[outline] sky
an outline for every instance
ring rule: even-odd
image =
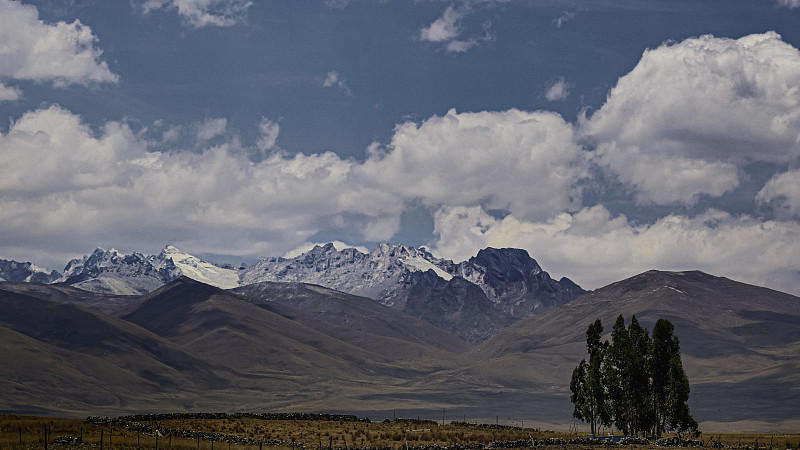
[[[380,242],[428,247],[436,256],[463,262],[485,247],[523,247],[555,278],[566,276],[590,290],[647,270],[698,270],[800,295],[800,0],[153,0],[0,0],[0,256],[56,270],[99,247],[154,255],[168,244],[214,262],[255,262],[261,257],[291,254],[312,244],[337,241],[370,249]]]

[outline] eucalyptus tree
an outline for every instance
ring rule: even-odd
[[[688,401],[690,386],[681,361],[679,340],[674,334],[674,325],[666,319],[659,319],[653,330],[652,339],[647,329],[632,315],[630,326],[626,327],[624,317],[620,314],[613,327],[610,342],[601,340],[603,328],[599,319],[589,326],[586,334],[589,360],[582,360],[573,372],[570,384],[575,417],[591,424],[592,433],[596,434],[598,424],[613,425],[625,434],[652,434],[658,436],[667,429],[682,432],[697,429],[697,424],[689,412]]]
[[[601,342],[603,327],[599,319],[588,327],[586,334],[589,357],[588,364],[584,358],[573,371],[570,387],[572,393],[571,400],[574,405],[573,416],[578,419],[589,422],[592,434],[596,434],[598,423],[608,427],[610,420],[604,378],[603,363],[608,342]]]

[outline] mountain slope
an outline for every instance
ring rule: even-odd
[[[798,418],[793,405],[800,404],[800,352],[800,298],[786,294],[698,272],[668,272],[650,271],[596,290],[550,312],[520,321],[468,353],[465,360],[480,361],[465,368],[436,375],[441,379],[460,377],[485,386],[504,386],[550,393],[557,392],[568,406],[570,372],[585,355],[585,330],[597,317],[604,323],[606,340],[618,315],[622,314],[628,324],[632,314],[649,330],[660,317],[672,321],[680,338],[683,361],[692,386],[690,405],[698,421],[734,422],[756,419],[774,422]],[[546,414],[561,414],[568,421],[570,409]]]
[[[140,297],[136,295],[118,295],[93,292],[70,286],[57,284],[44,284],[25,282],[0,282],[0,289],[26,295],[51,302],[72,304],[103,314],[119,317],[132,311],[140,302]]]
[[[306,326],[300,322],[280,315],[254,304],[235,294],[196,281],[186,277],[182,277],[146,296],[138,308],[123,318],[175,342],[205,358],[225,365],[243,373],[262,376],[279,376],[312,380],[330,379],[351,380],[373,377],[392,377],[397,370],[396,364],[379,353],[371,354],[358,347]]]
[[[44,300],[0,288],[0,361],[1,410],[36,412],[58,411],[83,413],[87,411],[114,413],[125,411],[146,410],[154,404],[176,407],[182,407],[204,401],[197,392],[225,391],[234,387],[235,376],[226,368],[206,362],[170,342],[128,322],[81,308],[75,305]]]
[[[448,353],[463,353],[472,346],[454,336],[424,321],[411,317],[365,297],[356,296],[314,285],[299,283],[261,282],[237,288],[230,291],[258,306],[276,313],[340,340],[368,351],[376,355],[381,355],[388,361],[405,361],[446,357]]]

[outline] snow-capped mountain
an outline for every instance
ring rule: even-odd
[[[387,243],[382,243],[369,253],[363,253],[354,248],[336,249],[332,242],[321,246],[316,246],[311,250],[293,258],[272,257],[264,258],[241,273],[241,284],[245,285],[265,281],[295,281],[321,285],[333,289],[378,300],[387,305],[402,309],[404,305],[402,298],[397,298],[397,290],[401,289],[409,273],[432,271],[440,278],[447,280],[453,278],[443,267],[451,262],[438,259],[422,248],[418,249],[401,245],[393,246]]]
[[[183,275],[203,283],[226,289],[262,282],[303,282],[369,298],[445,329],[472,343],[484,341],[518,320],[553,309],[572,300],[585,292],[569,279],[553,280],[525,250],[486,248],[469,260],[459,263],[435,257],[427,249],[382,243],[368,253],[352,248],[337,249],[332,243],[318,246],[293,258],[274,257],[264,258],[250,268],[214,265],[169,245],[157,255],[146,256],[140,253],[125,255],[115,250],[96,249],[92,254],[70,261],[56,282],[95,292],[131,295],[149,293]],[[43,273],[24,278],[28,281],[47,282]]]
[[[79,259],[73,259],[67,264],[61,277],[55,282],[74,286],[88,291],[128,295],[134,295],[150,292],[182,275],[170,260],[163,260],[154,255],[148,256],[135,252],[126,256],[115,249],[107,250],[98,247],[94,252]]]
[[[365,296],[446,329],[471,342],[481,342],[517,320],[552,309],[570,301],[585,292],[569,279],[553,280],[526,251],[515,249],[485,249],[469,260],[458,264],[435,257],[425,249],[382,243],[369,253],[364,253],[352,248],[338,250],[331,244],[316,247],[294,258],[264,258],[240,274],[242,285],[265,281],[287,281],[311,283],[357,295]]]
[[[187,253],[181,251],[173,246],[167,246],[161,253],[158,258],[166,264],[168,260],[179,270],[181,274],[200,282],[224,289],[230,289],[240,286],[238,270],[228,266],[217,265],[202,260]]]
[[[79,259],[73,259],[67,265],[62,276],[54,282],[70,285],[90,291],[129,295],[148,293],[184,275],[204,283],[227,289],[238,286],[238,273],[235,269],[217,266],[183,252],[172,246],[168,246],[158,255],[145,255],[135,252],[129,255],[122,254],[115,249],[107,250],[97,248],[92,254]]]
[[[44,284],[50,283],[61,277],[57,271],[47,272],[46,270],[36,266],[30,262],[19,262],[11,260],[0,259],[0,281],[23,282],[43,283]]]

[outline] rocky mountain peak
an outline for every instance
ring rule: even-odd
[[[569,280],[554,281],[524,249],[484,249],[468,261],[459,264],[433,256],[427,248],[418,248],[382,242],[366,255],[352,248],[338,250],[331,244],[320,245],[294,258],[265,258],[241,273],[241,285],[267,281],[302,282],[315,284],[357,295],[365,296],[446,329],[471,342],[482,341],[516,320],[551,309],[575,298],[585,292]]]
[[[566,277],[556,282],[541,267],[535,259],[531,258],[526,250],[511,248],[487,248],[479,251],[477,255],[455,267],[454,274],[464,278],[480,286],[490,300],[494,302],[497,308],[515,318],[520,319],[549,310],[564,304],[586,292]]]
[[[498,249],[489,247],[478,252],[476,256],[470,259],[471,265],[483,267],[491,270],[494,277],[503,277],[509,274],[512,276],[522,276],[522,274],[535,275],[544,272],[535,259],[531,258],[528,252],[524,249],[508,248],[504,248]]]
[[[0,281],[23,282],[29,282],[46,284],[55,281],[62,275],[56,271],[47,272],[46,270],[36,266],[30,262],[19,262],[11,260],[0,259]]]

